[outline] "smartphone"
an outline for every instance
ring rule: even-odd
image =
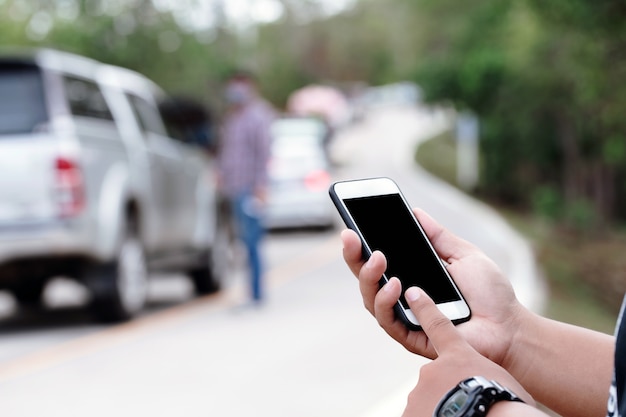
[[[411,286],[419,286],[434,300],[438,307],[452,322],[457,323],[469,320],[471,313],[467,303],[437,254],[396,183],[392,179],[385,177],[378,177],[335,182],[331,186],[329,192],[331,198],[347,227],[355,231],[361,239],[364,258],[368,259],[375,250],[380,250],[387,258],[387,268],[380,281],[381,287],[392,277],[397,277],[402,284],[402,294],[395,308],[397,316],[411,329],[417,330],[421,328],[404,297],[404,291]]]

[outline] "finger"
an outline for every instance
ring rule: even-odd
[[[437,355],[424,332],[409,330],[404,321],[400,320],[395,311],[395,307],[402,292],[402,285],[398,278],[392,277],[378,292],[375,299],[374,310],[374,315],[381,327],[394,339],[404,346],[407,350],[411,352],[427,358],[434,359]]]
[[[380,289],[380,280],[387,266],[386,260],[383,254],[379,251],[375,251],[361,269],[358,276],[359,280],[359,288],[366,308],[373,314],[375,314],[375,298]]]
[[[358,277],[360,271],[364,263],[362,250],[362,246],[359,236],[352,230],[346,229],[341,232],[341,238],[343,245],[343,257],[346,263],[354,275]]]
[[[397,319],[394,310],[395,305],[398,301],[402,291],[402,287],[398,278],[393,277],[386,283],[376,295],[374,307],[375,316],[381,327],[386,328],[390,327]]]
[[[414,208],[413,212],[421,225],[439,256],[446,261],[457,260],[475,253],[480,250],[469,242],[457,236],[445,228],[424,211],[418,208]]]
[[[440,311],[430,297],[422,290],[416,287],[411,287],[405,291],[405,297],[412,311],[437,352],[441,356],[445,351],[452,348],[456,348],[460,345],[466,343],[461,335],[450,320]]]

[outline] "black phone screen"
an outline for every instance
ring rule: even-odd
[[[457,301],[461,299],[442,266],[436,254],[432,251],[426,238],[417,226],[413,213],[409,210],[399,194],[373,196],[345,199],[344,201],[357,227],[372,251],[379,250],[384,254],[387,260],[387,269],[385,274],[388,278],[397,277],[402,283],[403,291],[411,286],[419,286],[437,303]],[[400,300],[404,307],[409,308],[403,295]]]

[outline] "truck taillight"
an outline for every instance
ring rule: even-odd
[[[56,197],[60,217],[71,217],[79,214],[85,206],[85,193],[82,173],[77,163],[67,158],[58,158],[55,163],[56,189]]]

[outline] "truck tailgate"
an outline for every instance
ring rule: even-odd
[[[57,205],[55,189],[56,180],[55,175],[55,165],[58,154],[58,142],[48,135],[35,135],[31,134],[26,136],[0,136],[0,225],[6,226],[17,225],[25,223],[51,220],[57,216]]]

